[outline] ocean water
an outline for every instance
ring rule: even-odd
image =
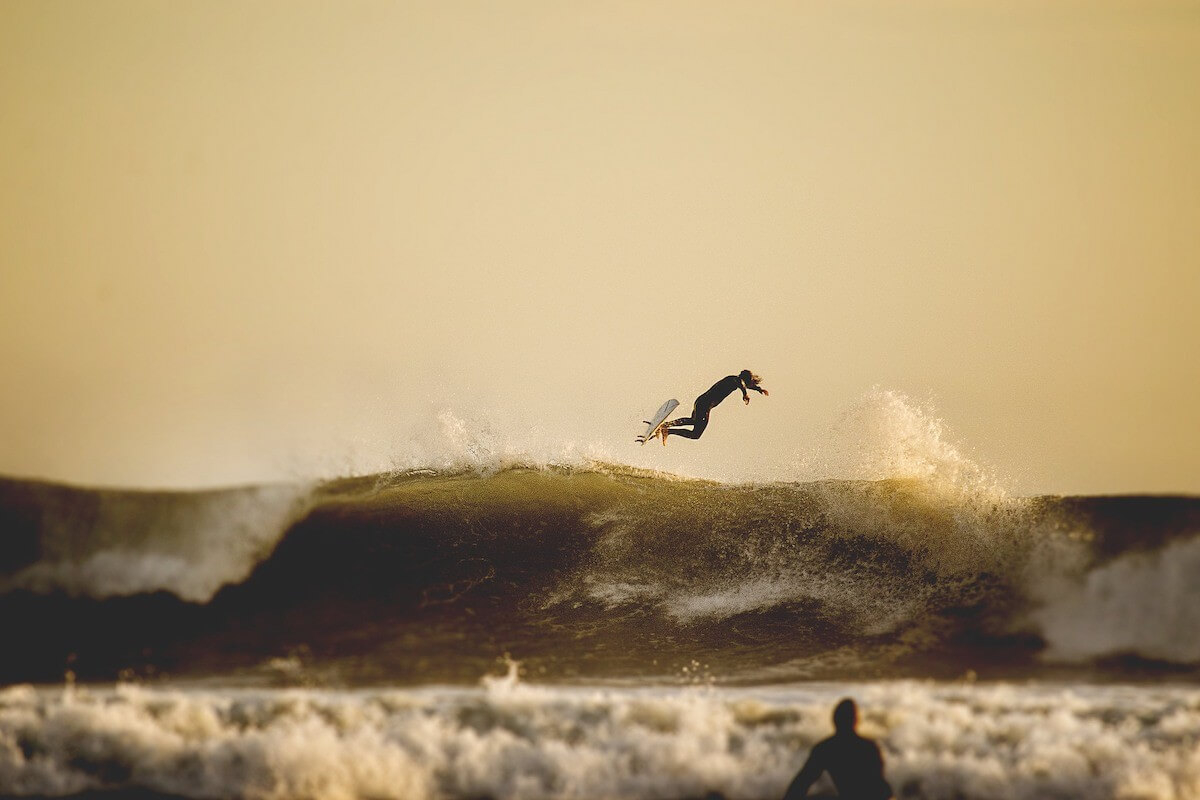
[[[922,680],[727,688],[711,686],[662,687],[528,686],[508,676],[473,688],[264,689],[130,685],[100,688],[16,686],[0,692],[0,779],[7,794],[76,795],[102,787],[141,790],[170,797],[339,798],[703,798],[714,792],[729,798],[779,798],[811,746],[829,733],[829,709],[844,694],[856,697],[862,711],[859,730],[881,741],[888,778],[900,798],[1193,798],[1200,792],[1200,690],[1193,686],[938,683]]]
[[[0,794],[10,796],[249,798],[779,798],[814,743],[831,732],[830,711],[843,696],[859,702],[862,734],[878,739],[898,798],[1107,798],[1181,800],[1200,798],[1200,499],[1185,497],[1012,497],[957,469],[870,480],[721,482],[690,479],[594,460],[566,464],[496,461],[439,465],[309,483],[199,492],[97,490],[18,479],[0,479]]]

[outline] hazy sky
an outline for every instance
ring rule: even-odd
[[[1156,2],[429,2],[72,2],[5,0],[0,18],[0,472],[105,484],[196,485],[336,472],[430,448],[456,424],[485,427],[485,441],[529,440],[692,474],[786,476],[873,386],[902,393],[944,420],[947,438],[1019,492],[1200,491],[1200,4]],[[772,397],[721,405],[702,441],[637,448],[638,421],[672,395],[685,405],[717,378],[746,366],[762,374]]]

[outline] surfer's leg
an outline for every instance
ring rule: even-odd
[[[702,416],[699,397],[693,407],[692,414],[688,417],[665,421],[662,426],[665,429],[683,425],[695,425],[697,420]],[[683,432],[675,431],[676,435],[683,435]]]
[[[671,428],[684,425],[693,426],[696,424],[696,420],[701,416],[700,411],[700,399],[698,398],[694,404],[691,416],[672,420],[665,421],[662,425],[661,430],[674,433],[677,435],[684,436],[691,432],[675,431],[670,431]]]
[[[667,435],[673,435],[691,439],[698,439],[704,428],[703,424],[688,430],[684,429],[680,429],[673,427],[665,430]]]
[[[664,426],[667,434],[692,439],[699,439],[708,424],[709,416],[709,408],[693,408],[693,414],[689,418],[671,421],[670,427]],[[676,425],[692,425],[692,430],[677,430]]]

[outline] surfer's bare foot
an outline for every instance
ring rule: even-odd
[[[665,447],[667,443],[668,435],[668,427],[665,425],[661,427],[659,432],[661,437],[663,446]]]

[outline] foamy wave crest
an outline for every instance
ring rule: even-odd
[[[386,432],[355,438],[341,458],[329,458],[319,476],[325,479],[424,470],[489,474],[515,467],[584,467],[599,463],[667,470],[682,476],[736,483],[833,479],[870,480],[902,479],[919,481],[939,490],[1000,497],[1004,492],[994,474],[968,456],[933,410],[898,391],[874,387],[851,405],[834,423],[828,436],[820,442],[793,442],[796,448],[811,448],[806,456],[786,462],[786,457],[765,455],[734,464],[720,464],[705,456],[706,448],[682,443],[666,448],[638,448],[633,442],[644,408],[627,408],[629,428],[601,427],[536,416],[522,409],[506,408],[501,413],[475,401],[456,399],[407,405]],[[777,444],[767,451],[783,452]]]
[[[1107,656],[1125,654],[1185,664],[1200,663],[1200,553],[1200,537],[1172,542],[1157,551],[1127,553],[1074,579],[1064,576],[1058,581],[1047,581],[1041,588],[1045,605],[1033,614],[1050,646],[1044,657],[1050,660],[1081,661]]]
[[[0,591],[27,589],[39,592],[59,591],[98,598],[164,590],[190,601],[208,601],[222,585],[243,580],[271,550],[288,525],[304,509],[307,487],[273,486],[202,492],[129,492],[35,485],[21,488],[28,495],[37,495],[39,506],[35,526],[24,526],[35,534],[38,560],[0,580]]]
[[[685,798],[717,792],[732,800],[780,796],[814,743],[831,732],[830,709],[847,693],[860,701],[862,734],[879,739],[896,796],[919,799],[1139,798],[1143,800],[1190,800],[1200,795],[1200,691],[1175,688],[984,686],[907,683],[778,687],[758,692],[704,688],[669,690],[589,690],[524,686],[510,676],[481,689],[341,692],[301,690],[215,693],[122,686],[106,691],[10,689],[0,692],[0,790],[8,794],[61,794],[93,789],[145,789],[196,798],[477,798],[548,800],[560,798]]]

